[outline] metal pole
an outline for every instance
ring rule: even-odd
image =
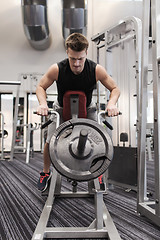
[[[99,82],[97,82],[97,107],[98,113],[100,110],[100,89]],[[97,64],[99,64],[99,46],[97,46]]]
[[[14,118],[13,125],[13,131],[12,140],[11,149],[10,158],[11,162],[13,160],[14,152],[15,143],[16,135],[17,122],[18,118],[18,110],[19,98],[19,94],[21,82],[20,79],[21,81],[21,75],[19,75],[19,79],[17,87],[16,99],[15,104]]]
[[[152,26],[152,56],[153,76],[153,89],[154,109],[154,150],[155,170],[155,214],[160,217],[160,1],[158,0],[152,0],[151,2],[151,6]]]
[[[2,145],[1,143],[2,150],[1,151],[1,156],[0,160],[3,160],[4,158],[4,116],[0,111],[1,119],[1,124],[2,128],[1,129],[2,133],[1,138],[2,139],[1,141]]]
[[[21,82],[17,81],[0,81],[0,85],[21,85]]]
[[[143,18],[142,39],[142,54],[141,75],[141,87],[140,108],[140,114],[138,142],[139,149],[138,150],[138,201],[139,203],[144,202],[144,199],[146,199],[147,192],[146,187],[146,131],[147,111],[147,92],[148,72],[148,65],[149,37],[149,18],[150,0],[147,0],[143,2]]]

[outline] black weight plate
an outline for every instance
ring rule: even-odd
[[[55,168],[59,173],[68,178],[78,181],[88,181],[92,179],[96,178],[102,174],[106,171],[113,157],[113,146],[112,141],[110,137],[104,128],[96,122],[92,120],[88,119],[84,119],[73,119],[66,122],[60,125],[56,130],[53,135],[51,139],[50,146],[50,155],[52,163]],[[88,137],[86,143],[86,147],[84,152],[84,156],[80,156],[77,154],[75,149],[78,144],[79,135],[82,128],[88,131]]]

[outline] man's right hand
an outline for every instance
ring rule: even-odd
[[[48,107],[45,103],[45,105],[39,105],[37,109],[37,114],[43,116],[47,116],[48,114]]]

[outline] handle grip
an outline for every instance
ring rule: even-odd
[[[43,129],[53,122],[53,121],[49,119],[48,121],[44,123],[41,127],[41,129]]]
[[[48,110],[48,115],[52,114],[54,111],[50,110]],[[37,111],[33,111],[33,114],[37,114],[38,116]]]
[[[105,120],[102,122],[111,130],[113,130],[113,127]]]
[[[117,116],[120,115],[122,115],[122,112],[119,112]],[[108,112],[105,112],[105,115],[108,116]],[[113,117],[115,117],[114,115]]]

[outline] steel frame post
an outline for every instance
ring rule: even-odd
[[[142,202],[147,199],[146,174],[146,133],[147,113],[147,92],[148,72],[148,61],[149,41],[149,12],[150,0],[147,0],[143,2],[143,17],[142,38],[142,43],[143,41],[142,48],[142,54],[141,75],[141,81],[140,102],[140,117],[139,121],[138,142],[138,147],[139,145],[138,152],[138,202]]]
[[[110,52],[112,48],[116,47],[126,41],[130,41],[130,40],[134,41],[135,47],[135,64],[136,76],[135,74],[136,81],[136,85],[137,105],[137,118],[136,127],[137,133],[139,130],[139,109],[140,97],[140,93],[141,85],[140,87],[141,71],[141,58],[142,32],[142,25],[141,20],[135,17],[128,17],[122,21],[118,24],[97,34],[97,35],[93,36],[91,40],[97,44],[97,62],[98,64],[99,58],[99,49],[103,47],[105,48],[106,56],[105,60],[107,63],[107,52]],[[122,186],[126,188],[131,188],[137,191],[137,187],[124,184],[120,183],[120,186]],[[117,121],[117,145],[119,145],[119,135],[118,118]],[[111,119],[107,121],[111,122]],[[111,135],[111,132],[108,133]],[[98,46],[99,43],[100,46]]]
[[[13,124],[13,130],[12,141],[11,148],[10,157],[10,161],[13,161],[14,154],[14,150],[16,137],[16,131],[18,116],[18,110],[19,98],[20,86],[21,84],[20,77],[19,75],[19,79],[18,83],[19,83],[17,86],[16,98],[15,103],[14,117]]]
[[[143,3],[143,36],[142,62],[142,80],[141,93],[140,116],[140,120],[139,127],[140,125],[139,137],[139,141],[140,149],[139,153],[138,174],[139,183],[138,187],[137,208],[138,212],[143,215],[147,217],[156,224],[160,227],[160,117],[159,113],[160,105],[160,81],[159,70],[160,58],[159,60],[160,52],[160,0],[145,0]],[[145,153],[146,143],[146,130],[147,112],[146,108],[147,96],[147,85],[148,69],[148,65],[149,33],[149,19],[150,5],[151,7],[151,14],[152,22],[151,20],[152,28],[152,55],[153,77],[153,88],[154,110],[154,153],[155,185],[155,201],[148,201],[146,194],[146,157]]]
[[[0,122],[1,130],[1,134],[2,134],[0,138],[1,138],[1,149],[0,160],[3,160],[4,158],[4,116],[2,112],[0,112],[0,118],[1,116]]]
[[[153,88],[154,108],[154,145],[155,151],[154,149],[155,170],[155,214],[160,218],[160,1],[158,0],[152,0],[151,2],[151,6],[152,26],[152,55],[153,75]],[[160,219],[159,220],[159,227],[160,225]]]

